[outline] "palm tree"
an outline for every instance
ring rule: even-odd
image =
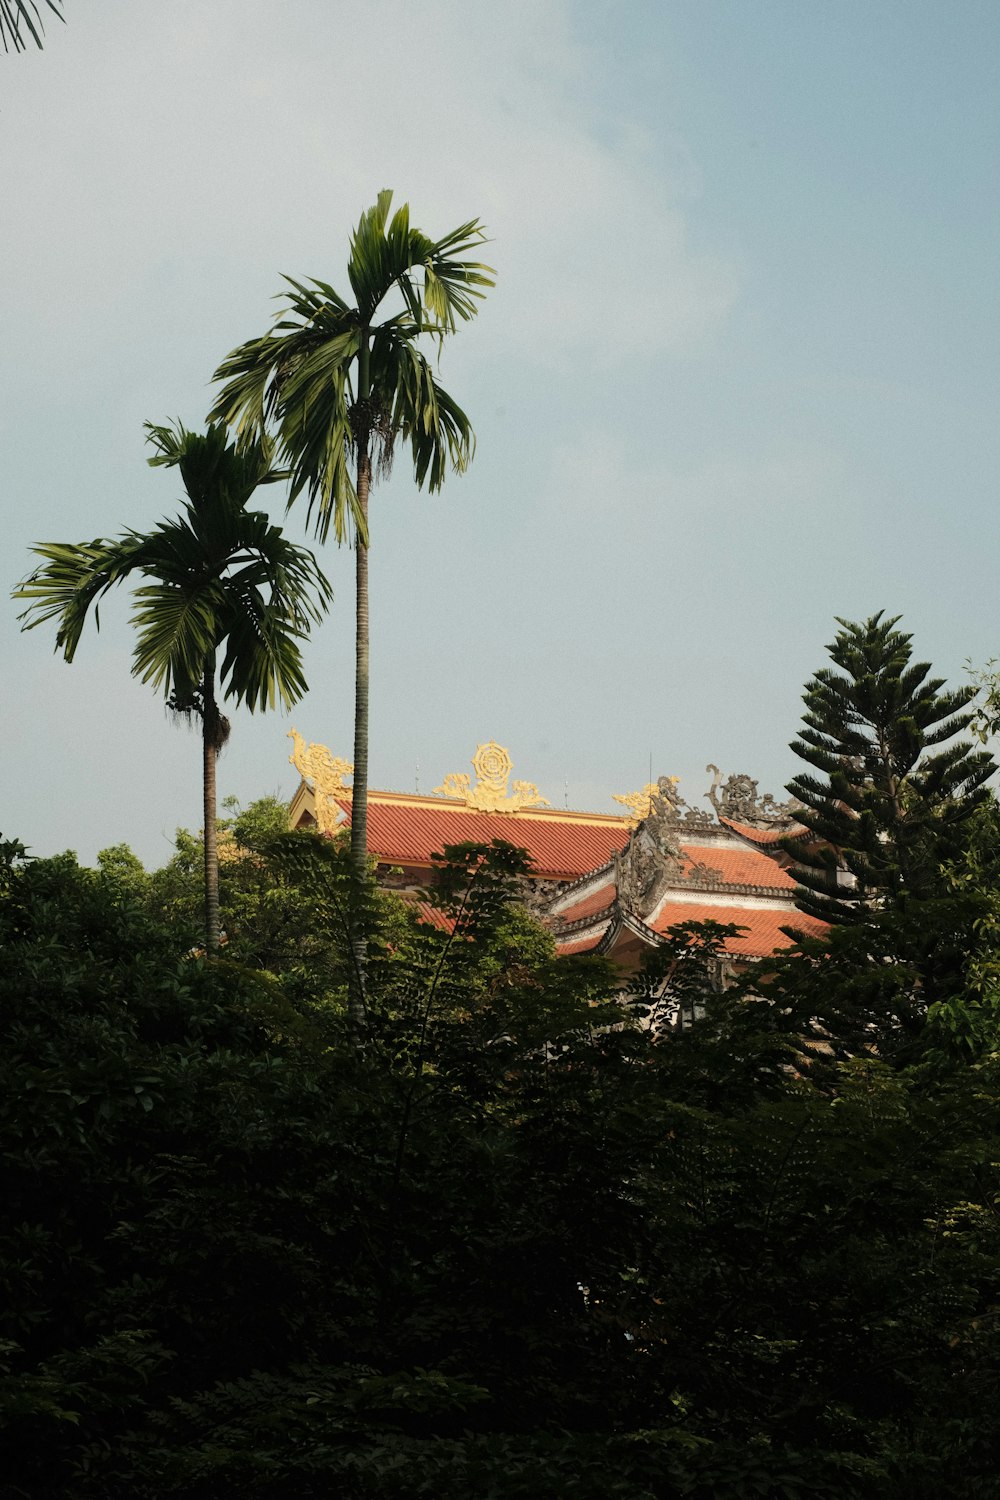
[[[43,44],[42,39],[44,28],[38,5],[34,0],[0,0],[0,38],[5,52],[13,49],[16,53],[27,49],[26,31],[40,49]],[[58,19],[63,20],[62,9],[63,0],[43,0],[48,8]]]
[[[14,597],[31,601],[20,617],[23,630],[57,619],[56,649],[72,662],[91,606],[99,629],[99,598],[133,574],[144,580],[135,590],[133,674],[161,689],[173,711],[201,719],[203,744],[205,927],[207,951],[214,954],[219,944],[218,861],[216,834],[216,760],[231,728],[217,701],[217,678],[225,697],[254,710],[297,702],[306,690],[299,645],[328,607],[333,594],[311,551],[292,544],[264,513],[245,508],[257,487],[288,477],[273,465],[273,447],[267,438],[236,447],[221,424],[211,424],[203,435],[177,426],[146,426],[148,439],[156,451],[149,464],[178,467],[188,499],[181,515],[143,534],[128,530],[118,537],[77,544],[42,543],[31,550],[45,561],[14,591]]]
[[[356,685],[351,857],[356,896],[367,873],[368,709],[369,690],[368,505],[372,476],[388,471],[397,437],[410,444],[417,487],[441,488],[447,469],[463,472],[473,455],[475,438],[467,416],[440,384],[419,345],[422,334],[442,340],[478,311],[478,301],[493,283],[491,268],[467,258],[486,236],[477,219],[467,222],[435,242],[410,225],[408,204],[389,217],[392,194],[385,190],[362,216],[352,237],[347,270],[355,302],[352,306],[326,283],[311,279],[306,285],[288,278],[287,306],[270,332],[238,347],[221,365],[214,378],[226,382],[210,416],[235,426],[244,440],[273,424],[283,458],[291,469],[290,505],[304,491],[317,536],[324,541],[332,524],[338,542],[352,537],[356,550]],[[356,1025],[364,1018],[365,943],[357,922],[353,936],[355,983],[353,1014]],[[397,296],[394,312],[382,307],[394,292]]]

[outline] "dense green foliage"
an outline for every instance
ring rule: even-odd
[[[718,930],[680,930],[630,996],[608,1003],[609,977],[599,960],[555,960],[549,938],[512,902],[525,862],[510,846],[452,851],[439,896],[456,932],[420,926],[398,901],[372,892],[366,906],[371,1001],[365,1046],[345,1047],[348,859],[334,841],[283,832],[273,803],[236,814],[222,864],[224,958],[196,955],[198,850],[186,839],[168,870],[149,876],[125,849],[106,850],[95,872],[66,857],[31,862],[13,842],[0,850],[0,1128],[7,1186],[1,1241],[7,1495],[92,1500],[466,1497],[735,1500],[750,1496],[994,1496],[999,1366],[996,1033],[954,1056],[935,1045],[926,1017],[911,1065],[803,1053],[795,1006],[811,1003],[818,958],[789,960],[779,1004],[714,990]],[[686,1025],[666,1042],[644,1023],[669,1003],[662,980],[673,982]]]

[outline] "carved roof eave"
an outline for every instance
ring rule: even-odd
[[[584,932],[591,928],[599,928],[603,922],[611,920],[618,906],[617,898],[613,898],[609,904],[597,911],[582,917],[563,922],[557,916],[550,919],[553,925],[551,929],[558,940]]]
[[[616,861],[613,855],[609,860],[565,884],[559,895],[560,900],[566,899],[590,884],[599,885],[613,876]],[[681,880],[675,883],[677,888],[693,885],[703,890],[726,890],[732,892],[767,895],[784,894],[783,888],[766,886],[711,883]],[[743,837],[735,831],[715,825],[698,830],[699,839],[704,832],[714,838],[725,837]],[[677,824],[677,832],[682,833],[685,825]],[[759,853],[757,845],[751,845]]]
[[[745,820],[719,815],[719,824],[713,826],[744,841],[755,848],[768,847],[780,848],[780,842],[786,839],[794,841],[802,840],[811,834],[811,830],[795,821],[783,827],[777,820],[759,827]],[[778,834],[779,838],[768,838],[764,845],[750,836],[755,833],[765,835]]]
[[[632,912],[619,908],[601,938],[592,951],[605,957],[609,953],[622,933],[627,932],[637,937],[648,947],[656,948],[666,944],[668,934],[659,932],[650,926]],[[733,971],[734,955],[722,952],[718,955],[729,972]]]
[[[592,884],[598,886],[613,877],[615,861],[613,857],[606,862],[585,873],[574,880],[565,884],[559,894],[559,900],[564,899],[585,886]]]
[[[613,918],[594,951],[599,954],[604,955],[608,953],[621,933],[626,930],[636,936],[649,947],[660,947],[663,942],[663,937],[636,915],[618,906]]]
[[[672,894],[696,892],[708,895],[749,897],[769,901],[789,902],[794,899],[793,891],[785,886],[767,886],[760,884],[708,881],[696,879],[678,879],[669,882],[657,897],[651,910],[656,910],[669,901]],[[616,896],[606,907],[582,917],[561,922],[558,912],[551,912],[551,921],[560,923],[558,930],[560,936],[597,923],[617,902]],[[604,881],[614,875],[614,860],[566,886],[557,897],[561,903],[583,885],[592,883],[598,886]]]
[[[682,843],[692,843],[699,844],[704,840],[711,841],[731,837],[734,831],[718,822],[699,823],[681,818],[665,825],[669,830]]]
[[[678,881],[667,888],[668,892],[673,891],[696,891],[712,894],[749,896],[769,900],[779,899],[783,901],[791,900],[793,896],[793,889],[786,886],[768,886],[749,883],[732,883],[691,879]],[[666,898],[660,897],[659,905]]]
[[[591,930],[598,940],[593,951],[602,954],[612,945],[622,930],[627,930],[651,946],[660,946],[663,937],[634,913],[622,907],[616,899],[601,911],[561,926],[554,933],[557,943],[575,939]],[[604,931],[598,933],[603,925]]]

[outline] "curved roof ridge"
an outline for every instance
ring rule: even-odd
[[[719,814],[719,822],[738,836],[757,846],[766,845],[774,846],[785,838],[800,839],[811,831],[803,825],[795,823],[779,828],[774,827],[762,829]]]

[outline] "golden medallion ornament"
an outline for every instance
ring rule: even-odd
[[[353,764],[334,756],[326,746],[315,743],[306,744],[300,733],[293,728],[287,736],[293,740],[293,751],[289,759],[305,782],[313,787],[316,825],[320,832],[330,834],[336,832],[341,821],[339,802],[351,789],[344,784],[344,777],[353,773]]]
[[[493,741],[478,745],[472,764],[477,778],[474,787],[468,773],[449,773],[441,785],[434,789],[435,793],[462,801],[473,811],[515,813],[531,807],[550,806],[549,801],[541,796],[534,784],[519,780],[514,782],[512,793],[507,792],[513,765],[509,750]]]

